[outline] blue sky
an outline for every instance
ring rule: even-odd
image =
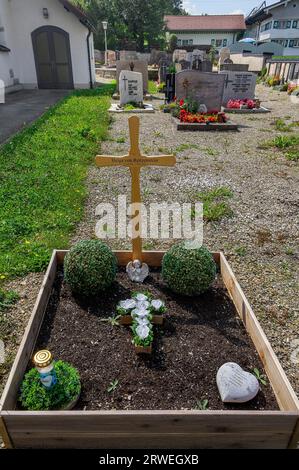
[[[253,8],[262,4],[262,0],[184,0],[184,8],[191,14],[200,14],[204,13],[213,14],[220,14],[241,13],[248,14]],[[270,1],[268,0],[267,4],[275,3],[275,0]]]

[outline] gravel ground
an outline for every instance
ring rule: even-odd
[[[176,168],[147,168],[142,171],[143,201],[147,204],[158,201],[168,201],[189,202],[194,201],[196,192],[225,185],[233,191],[233,197],[228,200],[233,212],[232,216],[219,221],[206,223],[204,229],[204,242],[212,250],[224,250],[244,291],[262,325],[294,388],[299,396],[299,376],[298,371],[299,351],[298,270],[299,251],[298,246],[299,168],[297,164],[287,161],[281,152],[270,149],[263,150],[259,148],[260,144],[280,134],[273,125],[276,118],[299,121],[299,106],[292,103],[287,95],[259,86],[257,94],[265,106],[271,108],[272,113],[263,115],[232,115],[232,120],[241,124],[240,132],[208,133],[177,132],[169,115],[158,112],[152,115],[141,115],[141,145],[144,153],[152,155],[177,151],[177,163]],[[95,208],[101,202],[115,202],[119,194],[130,195],[130,180],[128,170],[123,168],[101,169],[91,166],[87,183],[90,193],[86,205],[85,218],[79,225],[73,241],[93,237],[96,223]],[[11,364],[32,309],[42,278],[42,274],[32,274],[23,279],[14,281],[4,287],[16,289],[22,297],[13,309],[7,313],[6,318],[11,333],[6,337],[7,366],[1,368],[0,391],[3,387]],[[114,115],[109,140],[102,145],[101,153],[112,155],[126,154],[128,147],[128,115]],[[145,249],[165,249],[171,242],[147,239],[144,243]],[[130,248],[129,240],[110,240],[109,245],[114,248]],[[188,150],[178,151],[182,144],[190,145]],[[157,109],[161,102],[154,100],[154,104]]]
[[[177,132],[169,115],[157,112],[153,115],[142,115],[140,144],[144,153],[154,155],[174,151],[184,143],[197,147],[177,152],[177,164],[175,168],[147,168],[142,170],[142,180],[143,201],[147,204],[160,201],[189,202],[194,199],[194,193],[211,188],[223,186],[233,190],[233,196],[229,201],[233,216],[220,221],[206,223],[204,229],[204,243],[212,250],[224,250],[245,293],[262,325],[294,388],[299,396],[299,375],[298,370],[299,354],[298,264],[299,252],[298,243],[299,169],[298,164],[288,161],[281,152],[258,148],[264,141],[272,139],[279,134],[272,122],[281,117],[287,122],[299,120],[299,106],[292,103],[286,93],[280,93],[258,85],[257,94],[264,106],[271,109],[272,113],[260,115],[232,115],[232,120],[240,124],[240,132],[207,133]],[[101,202],[116,202],[118,194],[130,195],[130,183],[129,170],[122,168],[111,169],[91,167],[88,180],[90,195],[86,205],[86,217],[79,226],[73,241],[93,237],[96,223],[95,208]],[[102,146],[101,153],[111,155],[121,155],[126,153],[128,148],[128,115],[118,115],[113,117],[109,141]],[[146,239],[143,244],[146,249],[164,249],[171,245],[171,241]],[[112,248],[131,248],[128,240],[108,240]],[[160,101],[154,101],[157,109]]]

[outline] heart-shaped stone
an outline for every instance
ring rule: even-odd
[[[220,367],[217,373],[216,381],[221,398],[224,403],[244,403],[253,399],[257,394],[259,390],[259,383],[256,377],[252,374],[243,370],[238,364],[229,362]]]

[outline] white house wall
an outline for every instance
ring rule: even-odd
[[[9,52],[0,52],[0,79],[4,81],[5,87],[13,86],[18,79],[19,79],[20,69],[17,59],[13,52],[15,44],[15,40],[12,22],[11,21],[12,16],[11,13],[11,1],[5,0],[0,0],[0,27],[4,30],[0,32],[0,43],[5,46],[12,50]]]
[[[62,4],[55,0],[0,0],[1,4],[10,4],[10,7],[13,12],[12,18],[11,31],[13,31],[13,39],[9,40],[7,46],[11,49],[17,76],[22,84],[26,87],[31,88],[37,87],[37,77],[32,43],[31,34],[35,29],[44,26],[54,26],[59,27],[69,33],[74,82],[75,88],[84,88],[89,87],[90,80],[88,60],[87,43],[88,30],[72,13],[65,10]],[[47,20],[43,16],[43,8],[48,8],[49,17]],[[92,51],[92,64],[94,64],[94,54]],[[17,64],[21,65],[17,71]],[[94,39],[91,37],[91,45]]]
[[[182,41],[185,40],[193,40],[193,45],[211,45],[213,39],[217,40],[217,39],[221,40],[226,39],[227,41],[227,46],[233,44],[236,40],[236,33],[228,32],[208,32],[207,33],[203,32],[202,33],[198,32],[193,32],[175,33],[178,39]]]

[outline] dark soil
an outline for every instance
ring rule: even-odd
[[[173,294],[164,284],[158,271],[153,273],[142,286],[133,284],[124,272],[120,272],[112,289],[101,298],[89,299],[75,298],[63,280],[63,272],[58,273],[38,342],[37,348],[48,348],[56,358],[71,362],[80,372],[82,384],[81,398],[76,408],[89,410],[110,409],[195,409],[198,400],[209,399],[209,409],[264,410],[276,410],[278,406],[270,385],[263,386],[256,398],[250,402],[238,405],[224,405],[220,399],[215,379],[218,368],[225,362],[236,362],[248,372],[255,367],[264,372],[263,367],[254,347],[237,315],[234,306],[219,279],[209,291],[200,297],[187,298]],[[114,315],[117,303],[129,297],[134,290],[151,292],[155,298],[162,298],[166,303],[167,311],[164,327],[155,327],[155,338],[152,356],[137,356],[131,343],[132,337],[130,327],[114,326],[101,320]],[[107,388],[116,378],[119,382],[115,392],[108,393]]]

